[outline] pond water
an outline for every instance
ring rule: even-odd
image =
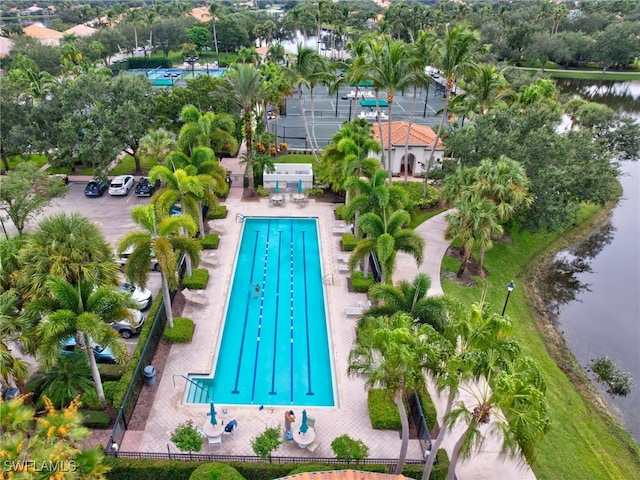
[[[613,412],[636,440],[640,442],[640,177],[640,166],[638,161],[623,163],[620,181],[623,188],[623,197],[612,213],[610,221],[580,243],[558,253],[550,267],[541,287],[546,303],[558,329],[563,335],[579,363],[586,368],[592,359],[606,355],[622,370],[631,374],[633,381],[631,392],[627,397],[611,397],[600,384],[595,383]],[[564,92],[578,94],[586,99],[606,104],[620,112],[625,112],[640,120],[640,82],[591,82],[562,80],[560,87]]]

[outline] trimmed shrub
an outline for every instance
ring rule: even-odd
[[[153,480],[169,478],[172,480],[189,480],[190,476],[202,463],[196,462],[169,461],[165,460],[135,459],[107,457],[103,459],[103,465],[110,467],[111,469],[108,473],[108,480],[128,480],[132,479],[141,480]]]
[[[393,400],[392,392],[380,389],[370,389],[368,392],[368,406],[371,423],[374,429],[401,429],[400,415]]]
[[[353,251],[357,245],[357,241],[354,235],[355,234],[348,233],[342,235],[342,240],[341,242],[343,251]]]
[[[207,215],[209,220],[210,219],[223,219],[227,217],[228,213],[228,211],[227,206],[223,205],[219,205],[216,209],[210,209]]]
[[[289,472],[288,475],[289,476],[302,473],[313,472],[334,471],[338,467],[333,467],[328,465],[320,464],[307,464],[309,465],[304,465]]]
[[[208,233],[210,234],[205,234],[204,238],[200,240],[201,247],[203,250],[214,249],[218,249],[220,239],[218,234],[212,233]]]
[[[82,424],[88,428],[105,429],[109,427],[110,423],[110,418],[108,414],[102,411],[84,410],[79,410],[83,417]]]
[[[120,365],[114,364],[97,364],[99,373],[103,382],[109,382],[118,381],[122,376],[125,370],[125,367]]]
[[[85,392],[81,395],[80,399],[81,405],[87,409],[92,410],[101,410],[101,405],[96,390],[92,389]]]
[[[355,460],[356,462],[364,459],[369,456],[369,448],[360,440],[353,439],[345,434],[334,439],[331,443],[331,447],[337,459],[349,463]]]
[[[165,329],[164,334],[165,339],[172,343],[189,343],[192,338],[195,326],[193,321],[191,319],[183,317],[174,317],[174,324],[173,328],[167,326]]]
[[[111,404],[113,404],[113,401],[116,391],[117,393],[119,382],[115,381],[109,381],[107,382],[103,382],[103,388],[106,400]]]
[[[315,187],[305,191],[305,193],[309,196],[314,196],[321,195],[325,192],[324,191],[322,188],[318,187]]]
[[[429,478],[431,480],[444,480],[446,479],[449,466],[449,459],[445,449],[440,449],[437,454],[436,459]],[[420,464],[405,464],[402,473],[405,477],[417,480],[421,480],[424,469],[424,465]]]
[[[345,214],[346,206],[344,205],[340,205],[335,208],[335,214],[338,219],[343,220],[345,219]]]
[[[409,206],[407,210],[411,211],[413,206],[418,209],[424,209],[436,206],[440,203],[440,191],[432,185],[428,185],[426,197],[423,193],[424,191],[424,186],[423,182],[407,182],[406,184],[402,181],[394,181],[393,185],[403,188],[406,192],[409,198]]]
[[[206,269],[193,269],[191,277],[187,277],[183,278],[182,282],[182,286],[189,289],[205,289],[207,285],[209,276],[209,271]]]
[[[351,282],[352,288],[355,292],[364,293],[368,292],[369,288],[375,282],[371,274],[365,278],[363,272],[356,271],[351,273]]]
[[[196,468],[190,476],[190,480],[245,480],[243,476],[234,468],[226,464],[220,463],[205,463]]]
[[[269,192],[267,190],[266,191],[262,185],[260,185],[256,188],[256,192],[259,196],[264,197],[265,197],[269,196]]]

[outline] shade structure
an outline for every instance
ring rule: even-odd
[[[302,179],[299,179],[298,182],[297,187],[297,191],[298,193],[302,193]]]
[[[374,86],[374,82],[370,81],[362,81],[358,83],[357,86],[362,87],[372,87]],[[356,84],[357,83],[354,82],[350,83],[350,86],[356,86]]]
[[[278,194],[279,192],[279,182],[280,181],[276,180],[275,187],[275,193]]]
[[[307,418],[307,414],[306,409],[302,411],[302,418],[301,422],[300,429],[299,429],[301,433],[306,433],[308,430]]]
[[[211,425],[217,425],[217,421],[215,409],[214,404],[212,401],[210,404],[210,413],[208,414],[210,417],[210,421]]]
[[[376,100],[374,99],[365,99],[360,102],[361,107],[376,107]],[[380,107],[388,107],[388,101],[383,99],[381,99],[377,101],[377,103]]]

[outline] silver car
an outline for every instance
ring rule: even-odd
[[[134,185],[134,177],[131,175],[122,175],[114,178],[112,180],[109,187],[108,193],[113,196],[116,195],[127,195],[131,189]]]
[[[111,327],[118,331],[121,336],[126,339],[130,338],[133,335],[139,333],[145,321],[144,316],[141,311],[129,309],[132,315],[132,319],[128,319],[110,323]]]

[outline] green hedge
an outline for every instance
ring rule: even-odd
[[[83,418],[81,423],[88,428],[105,429],[109,427],[110,423],[110,418],[108,414],[102,411],[86,410],[79,410]]]
[[[196,468],[190,476],[190,480],[245,480],[243,476],[234,468],[226,464],[220,463],[205,463]]]
[[[298,474],[302,473],[313,472],[317,472],[332,471],[337,469],[337,467],[321,464],[306,464],[308,465],[303,465],[293,470],[288,473],[289,476]]]
[[[173,322],[173,328],[167,326],[164,332],[164,336],[170,343],[189,343],[193,337],[194,327],[194,323],[191,319],[183,317],[174,317]]]
[[[436,424],[437,420],[437,414],[435,406],[430,395],[426,389],[420,389],[417,393],[423,413],[425,417],[425,420],[429,429],[432,430]]]
[[[193,269],[191,277],[187,277],[183,278],[182,282],[182,286],[189,289],[205,289],[207,285],[209,277],[209,271],[206,269]]]
[[[342,235],[342,249],[345,251],[353,251],[358,243],[354,235],[354,234],[347,233]]]
[[[100,375],[103,382],[116,381],[120,380],[125,370],[125,366],[114,364],[97,364]]]
[[[426,197],[423,193],[424,191],[424,182],[407,182],[405,185],[404,181],[394,181],[393,185],[403,188],[407,192],[409,199],[409,205],[406,209],[410,211],[415,208],[420,209],[424,209],[433,207],[439,204],[441,195],[439,190],[431,185],[428,185]]]
[[[217,249],[219,245],[219,235],[214,233],[208,233],[210,234],[205,234],[204,238],[200,240],[201,248],[204,250]]]
[[[345,215],[346,206],[345,205],[341,205],[337,207],[336,206],[335,211],[336,217],[341,220],[343,220],[345,219],[344,215]]]
[[[137,364],[145,345],[155,318],[162,302],[162,291],[153,301],[151,306],[147,314],[148,321],[145,322],[138,336],[138,340],[135,348],[130,358],[125,370],[118,383],[118,387],[114,393],[113,400],[113,406],[117,409],[121,407],[126,393],[132,380]]]
[[[436,459],[430,475],[429,480],[444,480],[446,479],[449,466],[449,459],[445,449],[440,449],[437,454]],[[421,480],[424,469],[424,465],[418,465],[412,464],[410,465],[405,465],[403,468],[402,474],[410,479]]]
[[[160,479],[183,480],[189,480],[191,474],[203,463],[199,462],[189,462],[145,459],[130,459],[107,457],[103,460],[103,464],[112,469],[105,475],[110,480],[156,480]]]
[[[227,207],[223,205],[219,205],[216,209],[212,209],[208,211],[208,215],[207,215],[209,219],[223,219],[227,217],[228,213]]]
[[[369,389],[367,399],[370,419],[373,429],[392,429],[396,430],[401,429],[401,425],[400,416],[393,400],[392,392],[380,389]]]
[[[357,272],[351,272],[351,281],[352,289],[357,292],[362,293],[366,293],[374,282],[373,276],[369,272],[369,276],[365,278],[363,272]]]

